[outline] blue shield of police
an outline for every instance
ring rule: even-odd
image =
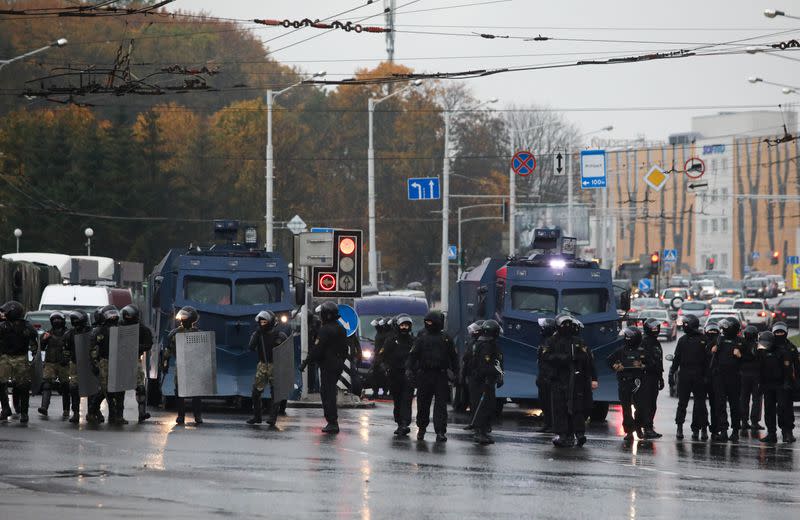
[[[280,401],[288,399],[294,389],[295,379],[295,358],[294,335],[292,335],[278,346],[273,349],[273,365],[272,400]]]
[[[90,353],[90,333],[85,333],[81,334],[76,334],[74,338],[76,358],[76,365],[78,381],[79,394],[83,397],[92,396],[100,391],[100,384],[98,379],[92,371],[92,365]]]
[[[216,349],[215,334],[212,330],[195,332],[177,333],[175,337],[176,345],[176,376],[178,380],[178,397],[193,397],[212,396],[217,394],[216,359]]]
[[[139,343],[139,329],[138,325],[109,327],[108,392],[122,392],[136,388],[139,357],[138,353]]]

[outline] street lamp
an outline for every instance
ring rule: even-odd
[[[377,289],[377,276],[376,218],[375,197],[374,145],[373,144],[373,119],[375,106],[382,102],[407,90],[413,88],[418,87],[422,84],[422,80],[418,79],[410,84],[388,95],[376,100],[372,98],[368,99],[369,130],[368,131],[368,200],[369,242],[368,265],[370,286]]]
[[[268,252],[273,250],[273,227],[274,223],[273,216],[273,156],[272,133],[272,113],[274,98],[303,83],[307,80],[301,80],[281,90],[277,91],[267,90],[266,98],[267,106],[267,135],[266,158],[266,213],[265,217],[266,223],[266,239],[265,248]],[[326,71],[320,71],[313,74],[312,78],[322,77],[326,75]]]
[[[765,9],[763,13],[765,17],[772,19],[777,16],[781,16],[786,18],[795,19],[800,19],[800,17],[789,15],[783,11],[772,9]]]
[[[0,70],[11,63],[27,58],[36,54],[47,50],[54,47],[63,47],[68,43],[67,39],[63,38],[59,38],[59,39],[43,47],[34,50],[13,58],[5,60],[0,60]]]
[[[22,230],[18,228],[17,228],[15,229],[14,229],[13,233],[16,239],[16,253],[20,253],[20,246],[19,248],[20,242],[20,238],[22,235]]]
[[[91,256],[91,239],[94,233],[93,229],[91,228],[86,228],[84,232],[85,235],[87,239],[87,241],[85,245],[87,246],[87,256]]]
[[[450,151],[449,141],[450,133],[450,112],[445,108],[444,113],[445,132],[444,140],[443,178],[442,183],[442,242],[440,287],[441,297],[441,312],[446,315],[449,309],[449,250],[449,199]],[[487,104],[497,102],[498,98],[492,98],[464,111],[475,110]]]
[[[798,90],[793,88],[783,88],[782,90],[783,94],[789,95],[787,94],[798,94]]]

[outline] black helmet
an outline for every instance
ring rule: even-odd
[[[56,311],[50,314],[49,320],[51,324],[54,328],[64,328],[66,324],[66,316],[60,311]]]
[[[99,307],[93,311],[92,316],[92,321],[95,326],[102,326],[105,320],[103,314],[103,307]]]
[[[432,332],[440,332],[444,327],[444,315],[440,311],[436,310],[431,310],[426,314],[424,318],[425,328]]]
[[[120,312],[122,321],[124,325],[138,324],[140,319],[140,314],[139,310],[137,306],[133,304],[129,304],[122,308]]]
[[[25,310],[22,304],[17,301],[12,300],[7,302],[0,307],[0,312],[4,315],[6,320],[11,321],[19,320],[23,319],[25,314]]]
[[[555,319],[551,318],[538,318],[538,324],[541,330],[542,336],[543,339],[551,336],[556,333],[557,328]]]
[[[81,310],[72,310],[69,316],[72,327],[75,328],[86,327],[89,323],[89,316],[85,311]]]
[[[643,325],[643,331],[645,335],[649,336],[656,337],[660,334],[661,330],[661,321],[652,318],[645,321]]]
[[[559,334],[565,334],[569,335],[578,334],[583,326],[583,324],[570,314],[559,314],[556,318],[556,326],[558,329]]]
[[[787,325],[783,322],[777,322],[772,326],[771,331],[774,336],[779,336],[786,337],[788,334],[788,329]]]
[[[193,326],[199,321],[199,315],[197,311],[194,307],[188,306],[184,306],[177,312],[176,318],[181,324],[181,326],[185,329],[191,328]]]
[[[743,336],[746,341],[753,343],[757,341],[759,336],[758,329],[752,325],[748,325],[743,332]]]
[[[400,314],[396,319],[396,324],[399,334],[408,334],[411,332],[413,325],[413,321],[411,317],[405,314]]]
[[[698,317],[692,314],[688,314],[682,318],[683,328],[684,332],[689,333],[694,333],[698,332],[700,325],[700,321]]]
[[[759,347],[763,347],[771,351],[774,347],[774,342],[775,338],[773,333],[769,331],[765,331],[758,334],[758,339]]]
[[[335,321],[340,317],[338,307],[333,301],[328,301],[319,306],[319,313],[321,321],[325,323]]]
[[[705,325],[704,332],[707,335],[719,335],[720,333],[720,327],[717,323],[713,322]]]
[[[728,338],[733,338],[737,337],[741,327],[740,322],[734,318],[730,317],[724,319],[720,321],[720,329],[723,335]]]
[[[118,324],[120,318],[120,314],[118,309],[113,305],[109,305],[101,308],[101,313],[103,316],[103,325],[113,326]]]
[[[483,324],[484,320],[479,320],[472,323],[466,328],[468,332],[471,337],[476,338],[480,336],[481,332],[481,328]]]
[[[266,321],[266,329],[271,330],[275,325],[277,321],[276,315],[272,311],[268,310],[264,310],[259,312],[255,318],[255,320],[261,327],[261,321]]]
[[[626,327],[622,332],[623,340],[625,347],[629,348],[633,348],[637,347],[641,344],[642,338],[642,332],[638,328],[634,327]]]
[[[484,321],[481,327],[481,335],[484,336],[494,338],[498,337],[503,332],[502,328],[496,320],[490,319],[485,321]]]

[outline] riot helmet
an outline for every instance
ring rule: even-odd
[[[108,305],[101,309],[101,313],[103,316],[103,325],[110,326],[114,326],[118,325],[120,317],[119,311],[116,307],[112,305]]]
[[[71,324],[73,328],[77,329],[89,326],[89,316],[85,311],[81,310],[72,310],[69,316]]]
[[[65,328],[66,324],[66,316],[60,311],[56,311],[50,314],[49,320],[53,329],[61,329]]]
[[[4,315],[6,320],[11,321],[19,320],[23,319],[25,314],[25,310],[23,306],[20,302],[13,300],[7,302],[0,307],[0,312]]]
[[[776,322],[772,327],[771,331],[773,335],[774,335],[776,339],[780,339],[784,338],[788,336],[788,329],[787,325],[783,322]]]
[[[494,319],[490,319],[484,321],[481,327],[481,335],[487,337],[493,338],[497,338],[503,332],[502,328],[498,322]]]
[[[757,328],[752,325],[748,325],[743,332],[743,336],[745,340],[749,343],[754,343],[758,341],[759,333]]]
[[[189,306],[185,306],[179,310],[176,316],[176,320],[180,322],[181,327],[185,329],[189,329],[193,327],[199,320],[199,315],[197,311],[194,307]]]
[[[127,325],[138,324],[140,319],[140,315],[139,310],[137,306],[133,304],[129,304],[122,308],[120,312],[121,316],[122,324]]]
[[[396,320],[398,332],[403,335],[407,335],[411,333],[413,325],[413,322],[410,316],[406,315],[400,315]]]
[[[710,323],[705,326],[704,331],[705,335],[712,339],[718,337],[720,333],[720,326],[716,323]]]
[[[328,301],[322,304],[319,308],[319,313],[321,321],[324,323],[332,322],[336,320],[340,317],[338,307],[334,302]]]
[[[727,338],[733,338],[737,337],[740,330],[740,322],[734,318],[730,317],[724,319],[720,321],[720,329],[723,335]]]
[[[258,323],[259,327],[263,328],[266,330],[271,330],[276,324],[277,320],[276,316],[272,311],[268,310],[264,310],[259,312],[255,318],[255,321]]]
[[[651,318],[646,320],[643,324],[643,331],[645,335],[652,337],[656,337],[660,334],[661,330],[661,323],[659,320]]]
[[[573,335],[578,334],[583,326],[581,322],[569,314],[561,314],[555,318],[557,329],[559,334],[566,335]]]
[[[95,326],[102,326],[105,320],[102,311],[104,307],[99,307],[92,312],[92,321]]]
[[[542,337],[543,339],[547,338],[551,336],[556,332],[557,328],[555,319],[551,318],[538,318],[538,324],[541,330]]]
[[[682,317],[682,326],[685,333],[689,334],[698,333],[700,325],[700,321],[698,317],[692,314],[688,314]]]
[[[481,328],[483,324],[483,320],[479,320],[468,325],[467,330],[469,334],[473,339],[477,339],[481,334]]]
[[[431,310],[425,315],[424,320],[425,328],[430,332],[440,332],[444,327],[444,315],[440,311],[436,310]]]
[[[758,336],[758,340],[759,348],[764,348],[768,350],[773,350],[775,343],[775,337],[773,333],[769,331],[763,331]]]
[[[638,328],[634,327],[627,327],[622,331],[623,341],[625,348],[630,349],[637,348],[641,344],[642,338],[642,332]]]

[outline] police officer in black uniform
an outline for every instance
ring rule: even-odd
[[[552,442],[557,447],[570,447],[577,441],[578,447],[586,443],[585,426],[589,401],[586,394],[592,390],[593,357],[579,335],[582,325],[577,319],[568,314],[562,314],[556,317],[557,332],[546,341],[546,350],[543,354],[543,361],[552,367],[551,392],[553,420],[553,429],[556,434]]]
[[[29,351],[38,356],[38,334],[30,322],[24,319],[25,313],[23,305],[19,302],[11,300],[0,307],[0,313],[4,318],[0,323],[0,380],[4,381],[11,380],[13,392],[19,402],[20,423],[27,423],[29,419],[28,414],[29,403],[32,380],[32,367],[28,357]],[[6,402],[0,420],[5,420],[12,414]]]
[[[698,317],[693,315],[687,315],[682,318],[684,335],[678,340],[669,374],[669,385],[674,387],[676,374],[678,377],[677,386],[678,402],[675,420],[677,427],[676,438],[680,440],[684,438],[683,427],[686,416],[690,395],[693,397],[693,405],[691,426],[692,434],[692,440],[699,440],[702,432],[703,440],[708,439],[708,413],[706,405],[705,379],[708,365],[706,355],[706,337],[699,329],[700,322]]]
[[[72,327],[66,332],[65,337],[66,352],[69,360],[69,368],[70,372],[69,387],[72,414],[69,420],[70,423],[79,424],[80,403],[81,397],[80,397],[78,376],[77,371],[77,360],[75,340],[75,335],[90,333],[92,329],[89,324],[89,317],[87,313],[82,310],[72,310],[69,316]]]
[[[712,357],[710,367],[716,405],[716,422],[713,426],[712,440],[720,442],[738,442],[740,422],[739,411],[739,402],[741,390],[740,373],[740,366],[743,347],[738,335],[740,328],[739,321],[733,318],[727,318],[720,321],[721,335],[718,339],[716,345],[711,346]],[[728,426],[732,427],[732,433],[728,435]],[[730,424],[728,420],[728,408],[730,408]]]
[[[177,339],[176,335],[180,333],[201,332],[197,325],[199,318],[199,314],[195,308],[191,306],[185,306],[179,310],[176,316],[179,326],[170,331],[164,340],[162,366],[162,370],[166,373],[169,368],[169,358],[176,357]],[[176,370],[174,380],[175,384],[174,393],[176,399],[177,411],[176,424],[182,425],[185,424],[185,397],[179,396],[179,383]],[[202,413],[202,402],[200,397],[191,397],[191,403],[196,425],[203,424]]]
[[[444,330],[444,315],[438,311],[431,311],[424,317],[424,330],[420,332],[409,355],[406,366],[406,376],[417,386],[417,440],[423,440],[429,423],[431,402],[435,399],[433,414],[433,419],[437,442],[446,442],[447,416],[447,405],[450,377],[454,380],[458,365],[458,356],[453,342]]]
[[[65,352],[66,317],[61,311],[55,311],[48,317],[52,327],[41,337],[40,344],[41,350],[45,351],[45,357],[43,371],[42,394],[41,406],[37,410],[42,415],[47,417],[53,389],[57,387],[62,399],[62,418],[68,418],[70,407],[69,378],[69,360]]]
[[[473,410],[474,442],[484,445],[495,443],[489,434],[491,427],[491,420],[494,414],[496,399],[496,389],[503,386],[503,361],[502,352],[497,343],[497,339],[502,332],[500,325],[496,320],[490,319],[483,322],[478,340],[474,343],[470,374],[471,384],[470,394],[478,397],[478,402]]]
[[[272,385],[273,379],[273,349],[279,346],[287,339],[287,335],[282,331],[276,329],[277,319],[273,312],[266,310],[258,313],[255,319],[259,327],[252,333],[249,343],[249,349],[257,353],[258,361],[251,395],[252,399],[254,416],[245,422],[251,425],[262,423],[262,398],[263,392],[267,385]],[[277,421],[277,417],[280,410],[280,402],[275,399],[273,387],[270,411],[270,416],[266,422],[273,427]]]
[[[394,402],[393,414],[397,427],[393,435],[404,436],[410,433],[410,429],[412,410],[413,388],[405,376],[406,363],[414,342],[412,331],[413,321],[408,315],[402,315],[397,318],[397,334],[393,334],[384,340],[381,347],[376,356],[375,362],[388,377],[390,393]]]
[[[661,321],[654,319],[647,319],[643,325],[643,334],[642,345],[654,362],[645,369],[642,389],[645,397],[648,401],[647,410],[647,415],[643,417],[644,435],[645,439],[659,438],[663,436],[654,430],[654,419],[657,408],[657,399],[660,390],[664,388],[663,369],[663,350],[658,339],[660,333]],[[641,412],[637,409],[637,414]]]
[[[745,430],[750,429],[752,435],[756,436],[763,427],[759,423],[762,411],[762,398],[759,386],[760,372],[760,364],[757,356],[758,340],[758,329],[752,325],[748,325],[744,330],[742,336],[742,356],[740,365],[741,379],[740,414],[742,434]]]
[[[481,328],[484,320],[479,320],[467,326],[467,337],[464,352],[462,357],[459,375],[460,403],[454,403],[454,408],[460,411],[466,411],[467,407],[473,414],[478,400],[481,396],[474,396],[472,392],[471,383],[471,376],[473,368],[472,364],[474,348],[477,341],[481,334]],[[474,430],[474,424],[471,422],[463,427],[464,430]]]
[[[385,342],[392,337],[394,333],[387,317],[378,317],[371,322],[375,330],[375,336],[373,341],[374,351],[376,355],[383,347]],[[372,366],[368,376],[368,384],[373,390],[373,399],[377,399],[381,389],[386,390],[387,385],[390,386],[387,375],[381,366],[373,360]]]
[[[788,351],[777,346],[772,332],[766,331],[759,335],[757,351],[757,358],[759,366],[759,383],[763,397],[764,405],[764,418],[768,434],[761,438],[761,442],[772,444],[777,443],[777,427],[783,424],[783,417],[785,413],[786,397],[791,384],[792,371],[790,357]],[[784,441],[789,442],[786,435],[784,430]]]
[[[121,323],[123,326],[138,325],[138,340],[139,346],[138,351],[140,358],[137,369],[137,383],[135,391],[135,395],[138,409],[138,423],[143,423],[152,416],[146,411],[147,391],[147,378],[141,362],[141,357],[152,350],[153,340],[153,336],[151,330],[140,321],[140,313],[138,307],[133,304],[129,304],[121,309],[120,313],[121,317]]]
[[[302,372],[310,362],[316,363],[320,367],[321,375],[320,391],[324,414],[327,423],[321,432],[335,434],[339,433],[337,402],[337,383],[344,368],[344,363],[349,355],[349,347],[345,330],[338,321],[339,315],[338,307],[335,303],[328,301],[320,306],[319,314],[322,323],[319,329],[315,343],[311,346],[308,357],[300,366]]]
[[[622,331],[623,345],[609,356],[607,360],[609,367],[616,372],[618,384],[618,394],[623,414],[623,427],[625,434],[624,440],[629,442],[634,440],[634,431],[641,440],[647,436],[642,431],[649,416],[650,397],[643,390],[646,371],[657,365],[652,350],[646,349],[643,344],[642,334],[638,328],[628,327]],[[636,410],[635,416],[633,406]]]
[[[718,342],[720,335],[720,326],[716,323],[709,323],[704,328],[704,333],[706,340],[706,365],[707,367],[705,381],[705,389],[708,399],[710,416],[709,419],[710,430],[713,432],[718,419],[718,408],[716,400],[712,375],[711,370],[711,364],[714,359],[712,348]],[[700,440],[707,440],[704,429]]]
[[[107,402],[109,416],[108,420],[109,424],[118,425],[128,424],[123,415],[124,409],[124,392],[108,392],[110,345],[110,328],[119,326],[119,311],[115,306],[109,305],[102,309],[103,320],[101,325],[93,329],[90,341],[90,350],[93,366],[93,370],[100,380],[101,390],[93,401],[92,416],[96,421],[100,414],[100,408],[104,398]]]
[[[537,321],[540,328],[540,340],[539,347],[537,351],[537,361],[538,371],[536,381],[538,389],[539,402],[542,412],[543,424],[539,431],[544,433],[547,432],[552,432],[552,403],[550,389],[551,381],[553,374],[552,368],[548,363],[544,361],[544,354],[547,350],[547,339],[554,335],[557,329],[555,320],[551,318],[541,318]]]
[[[796,441],[793,432],[795,425],[795,420],[793,406],[793,394],[797,391],[800,375],[800,354],[797,347],[793,343],[788,340],[788,326],[783,322],[777,322],[771,327],[775,342],[775,347],[784,351],[788,359],[789,365],[789,381],[784,392],[780,396],[783,401],[783,411],[780,415],[779,427],[781,428],[784,442],[791,443]]]

